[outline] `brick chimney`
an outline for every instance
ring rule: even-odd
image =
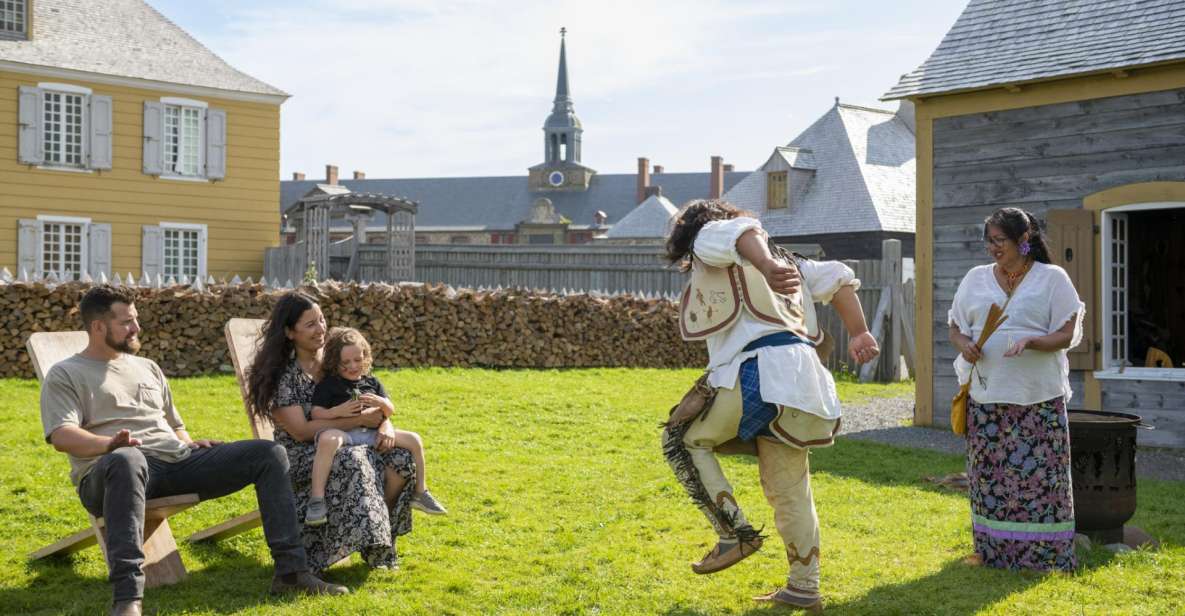
[[[656,175],[663,173],[664,169],[664,166],[660,165],[654,165],[653,168],[653,174]]]
[[[339,177],[338,173],[339,171],[337,165],[326,165],[326,184],[333,185],[337,185]]]
[[[646,197],[646,189],[650,183],[649,159],[640,156],[637,160],[637,180],[636,203],[641,203]]]
[[[367,178],[365,172],[355,170],[353,173],[353,180],[363,180]]]
[[[725,164],[724,163],[723,168],[724,173],[729,173],[734,172],[734,165],[732,164]]]
[[[724,167],[723,158],[720,156],[711,156],[711,169],[708,199],[718,199],[722,197],[724,184],[723,179]]]
[[[306,177],[303,172],[293,172],[292,177],[293,181],[304,181]]]
[[[662,196],[662,188],[659,184],[654,186],[648,186],[645,192],[646,198],[653,196]]]

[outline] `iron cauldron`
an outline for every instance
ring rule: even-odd
[[[1135,513],[1137,502],[1135,466],[1136,446],[1136,428],[1141,425],[1139,416],[1125,413],[1070,410],[1068,414],[1070,433],[1072,477],[1076,530],[1103,544],[1123,542],[1123,526]]]

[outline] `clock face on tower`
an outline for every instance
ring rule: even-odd
[[[556,187],[561,186],[564,182],[565,178],[563,173],[559,171],[552,171],[548,176],[548,180],[549,184]]]

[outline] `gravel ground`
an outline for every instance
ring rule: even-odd
[[[965,442],[946,428],[911,427],[913,412],[913,397],[873,399],[860,405],[846,405],[843,410],[843,420],[840,434],[849,438],[872,441],[902,447],[929,449],[946,453],[961,455],[965,453]],[[1137,453],[1137,475],[1141,478],[1175,481],[1185,481],[1185,450],[1153,448],[1140,448]]]

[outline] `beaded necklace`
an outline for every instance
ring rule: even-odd
[[[1031,268],[1032,261],[1026,259],[1024,267],[1019,271],[1015,273],[1010,272],[1002,266],[999,266],[1001,270],[1006,276],[1007,295],[1011,296],[1019,283]]]

